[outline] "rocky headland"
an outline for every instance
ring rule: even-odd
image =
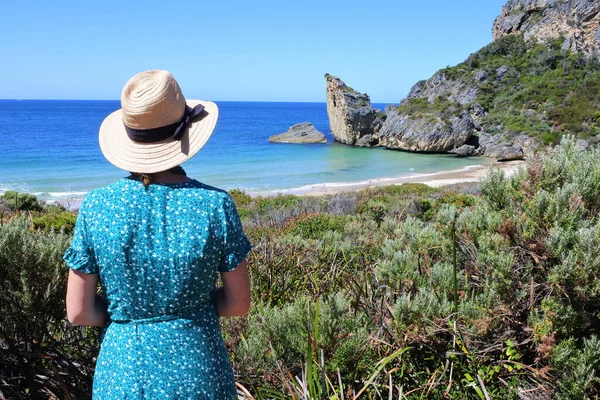
[[[579,138],[583,146],[598,144],[600,132],[600,31],[600,1],[578,0],[509,0],[493,24],[493,42],[470,56],[461,64],[439,70],[429,79],[417,82],[399,104],[386,107],[385,113],[374,110],[368,95],[355,91],[338,78],[327,74],[327,107],[333,136],[339,142],[352,145],[381,146],[391,149],[415,152],[450,153],[463,157],[483,155],[498,160],[520,160],[546,145],[557,143],[564,134],[572,134]]]
[[[326,136],[315,128],[312,123],[307,122],[303,122],[290,127],[287,132],[275,135],[269,137],[269,142],[284,143],[295,143],[299,144],[304,143],[327,143]]]

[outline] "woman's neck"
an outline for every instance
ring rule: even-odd
[[[173,173],[169,171],[164,171],[152,174],[152,183],[164,184],[177,183],[182,183],[189,182],[191,179],[184,175],[178,174]]]

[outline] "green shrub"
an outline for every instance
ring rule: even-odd
[[[270,209],[277,208],[283,208],[298,204],[303,198],[293,195],[283,195],[279,194],[274,197],[259,197],[255,199],[255,209],[260,212],[264,212]]]
[[[323,237],[325,233],[331,231],[338,232],[342,232],[347,219],[342,216],[335,216],[327,214],[314,214],[303,217],[301,217],[292,223],[292,225],[288,227],[288,232],[293,235],[297,235],[306,239],[319,239]]]
[[[518,398],[521,392],[534,393],[539,387],[556,388],[556,398],[597,398],[600,394],[597,374],[600,301],[600,150],[581,151],[574,137],[564,137],[559,145],[528,159],[527,168],[510,177],[492,169],[480,184],[481,194],[473,195],[471,188],[434,189],[421,185],[391,186],[329,197],[283,196],[253,199],[232,190],[244,218],[243,227],[255,246],[249,257],[253,307],[249,317],[221,322],[238,381],[257,398],[301,397],[300,382],[321,383],[321,350],[329,398],[338,395],[338,372],[346,395],[356,394],[366,385],[362,398],[389,398],[389,382],[407,398],[482,398],[483,384],[491,398]],[[10,397],[41,396],[51,391],[61,397],[64,391],[51,371],[54,362],[74,397],[89,396],[93,360],[97,347],[97,330],[69,329],[64,326],[64,285],[66,271],[60,259],[70,237],[49,227],[65,210],[46,209],[25,214],[0,227],[0,277],[2,281],[0,329],[9,333],[0,337],[0,389]],[[486,69],[505,64],[508,57],[518,62],[520,38],[493,45],[502,54],[496,59],[472,59]],[[536,69],[557,64],[541,46],[533,49]],[[40,219],[49,228],[31,229]],[[46,360],[32,356],[42,352],[52,357]],[[309,363],[313,372],[310,379],[305,376]],[[526,66],[512,65],[510,74]],[[396,354],[385,366],[380,361]],[[316,314],[316,298],[320,299],[318,319]]]
[[[13,191],[7,191],[0,195],[0,202],[4,202],[7,207],[12,210],[35,211],[39,211],[43,209],[43,204],[38,201],[36,196],[32,194],[24,193],[20,193]]]
[[[61,259],[71,239],[64,233],[35,231],[25,217],[14,217],[6,224],[0,226],[0,299],[0,313],[2,317],[0,321],[0,379],[2,383],[2,392],[10,398],[19,398],[27,396],[34,398],[44,398],[51,392],[66,398],[67,396],[88,397],[91,393],[94,359],[97,355],[99,330],[92,328],[71,328],[65,321],[65,302],[67,269]]]
[[[501,210],[510,206],[511,200],[509,182],[509,178],[507,178],[502,170],[493,168],[490,168],[486,176],[481,179],[479,187],[486,200],[495,210]]]
[[[53,230],[58,231],[64,230],[64,233],[71,234],[74,229],[77,217],[74,213],[67,211],[56,213],[45,213],[39,216],[32,218],[33,225],[36,229],[40,229],[47,231]]]
[[[282,361],[284,366],[292,371],[298,371],[306,355],[307,341],[313,330],[312,323],[315,319],[316,305],[315,301],[302,297],[283,307],[264,308],[250,318],[247,340],[248,346],[239,349],[241,358],[266,361],[273,357]],[[372,369],[371,361],[372,350],[367,348],[370,341],[366,330],[367,320],[362,315],[357,315],[352,311],[350,302],[343,293],[339,292],[329,296],[318,303],[318,339],[317,348],[323,349],[333,361],[332,367],[341,369],[346,376],[363,372],[362,368]],[[246,356],[249,351],[252,357]]]
[[[552,355],[552,363],[557,375],[557,399],[591,399],[596,398],[600,393],[600,341],[596,335],[583,339],[583,343],[578,343],[572,338],[564,341],[554,348]]]
[[[239,189],[232,189],[228,192],[230,196],[231,196],[235,203],[238,210],[242,208],[247,207],[252,201],[252,197],[245,192]]]

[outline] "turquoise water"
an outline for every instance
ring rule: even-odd
[[[368,149],[351,147],[334,142],[330,132],[325,103],[217,102],[220,109],[220,117],[216,130],[203,149],[194,157],[183,165],[189,175],[205,183],[226,189],[239,188],[254,192],[276,191],[315,185],[359,182],[415,174],[424,174],[484,164],[489,160],[476,158],[462,159],[449,155],[426,155],[387,150],[379,148]],[[0,191],[15,190],[33,193],[45,199],[80,198],[91,189],[110,183],[128,174],[107,162],[101,154],[97,140],[98,129],[104,117],[119,107],[119,101],[72,101],[0,100]],[[304,121],[311,122],[328,137],[328,144],[290,144],[268,143],[268,137],[285,131],[292,125]],[[381,108],[386,105],[374,105]]]

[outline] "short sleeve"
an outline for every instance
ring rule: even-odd
[[[89,234],[87,228],[86,218],[88,218],[89,209],[84,199],[81,205],[77,218],[72,241],[70,246],[66,251],[63,258],[68,268],[88,274],[98,274],[98,269],[91,244],[89,240]]]
[[[219,268],[219,272],[228,272],[234,270],[246,257],[252,248],[251,244],[243,231],[241,221],[234,202],[229,195],[226,195],[223,205],[223,244],[221,260]]]

